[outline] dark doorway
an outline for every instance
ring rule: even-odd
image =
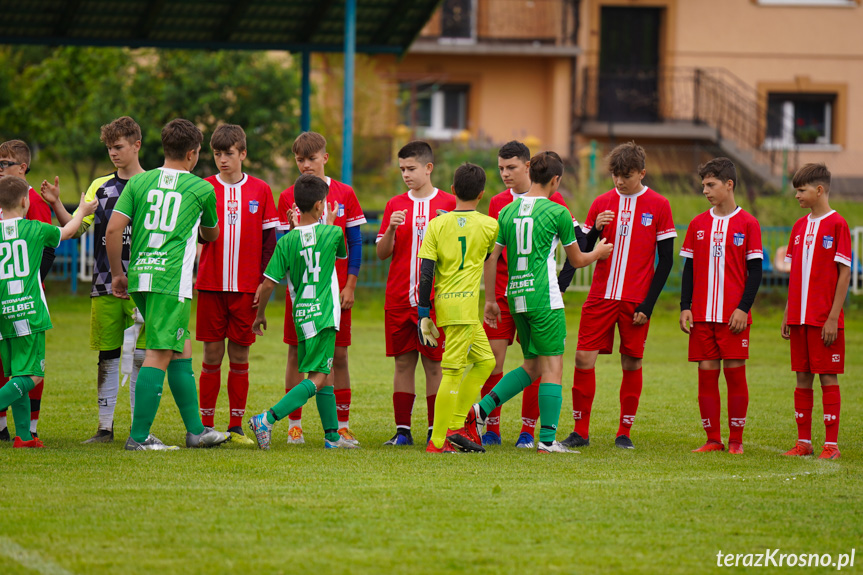
[[[659,38],[662,8],[602,7],[601,12],[600,61],[598,82],[599,106],[599,119],[604,121],[623,122],[654,122],[658,120],[658,86]]]
[[[472,38],[472,0],[444,0],[441,7],[442,23],[442,37],[447,38],[468,39]]]

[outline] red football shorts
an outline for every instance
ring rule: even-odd
[[[692,326],[689,341],[689,361],[694,362],[712,360],[720,360],[738,359],[745,360],[749,358],[749,340],[750,328],[748,324],[744,331],[738,334],[732,333],[727,324],[714,322],[694,322]]]
[[[224,341],[225,338],[241,346],[251,346],[256,340],[256,336],[252,331],[252,327],[257,311],[252,306],[254,294],[250,293],[199,291],[198,296],[196,323],[196,340],[206,342]]]
[[[508,301],[505,297],[496,299],[501,311],[501,314],[496,328],[491,328],[485,321],[483,324],[484,329],[489,340],[508,340],[508,345],[512,345],[516,334],[516,327],[508,306]]]
[[[819,374],[844,374],[845,344],[844,329],[839,328],[836,340],[830,347],[825,346],[821,337],[822,326],[796,325],[790,325],[791,365],[792,371],[797,372]]]
[[[393,357],[416,350],[424,356],[436,361],[441,361],[443,355],[444,339],[443,330],[438,330],[442,333],[438,339],[438,346],[434,348],[420,344],[417,329],[418,315],[416,307],[409,308],[385,309],[386,357]],[[435,312],[431,310],[431,320],[435,320]]]
[[[347,347],[351,345],[351,309],[342,309],[339,329],[336,333],[335,347]],[[295,329],[294,321],[292,313],[292,304],[288,292],[286,299],[284,329],[284,335],[283,339],[284,343],[295,346],[299,345]]]
[[[601,298],[588,298],[582,308],[578,336],[577,350],[588,351],[597,351],[601,354],[609,354],[613,351],[614,339],[614,327],[618,327],[621,341],[619,349],[620,353],[636,358],[642,358],[649,326],[649,320],[643,325],[637,326],[633,325],[632,320],[637,304],[633,302],[626,302]]]

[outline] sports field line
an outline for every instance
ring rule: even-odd
[[[41,556],[36,552],[25,549],[7,537],[0,537],[0,554],[11,559],[26,568],[37,572],[43,575],[74,575],[72,572]]]

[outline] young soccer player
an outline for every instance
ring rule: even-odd
[[[242,127],[230,124],[217,126],[210,143],[218,173],[205,179],[215,188],[220,233],[217,240],[203,245],[196,286],[198,295],[196,340],[203,342],[203,361],[200,379],[200,412],[203,425],[213,428],[216,404],[221,384],[221,367],[227,346],[229,369],[227,384],[230,414],[228,429],[233,444],[254,445],[254,441],[243,434],[243,423],[249,388],[249,348],[256,340],[251,328],[256,314],[252,305],[263,271],[271,258],[276,241],[275,233],[279,220],[270,185],[243,172],[243,162],[247,156],[246,135]]]
[[[94,261],[91,292],[90,348],[99,352],[97,383],[98,424],[96,433],[82,443],[88,444],[113,442],[114,438],[113,428],[115,410],[120,384],[120,366],[124,331],[134,323],[134,301],[114,297],[111,291],[112,280],[105,245],[105,233],[115,205],[130,178],[144,171],[139,161],[142,134],[139,126],[131,117],[123,116],[101,127],[100,138],[107,148],[109,156],[116,169],[113,173],[98,178],[91,183],[85,195],[86,200],[99,200],[94,215],[86,217],[74,237],[81,237],[92,225],[94,229],[93,240]],[[54,185],[44,180],[41,186],[42,196],[52,207],[61,225],[65,225],[73,216],[68,213],[60,199],[59,178],[55,178]],[[134,392],[138,371],[144,359],[145,350],[137,348],[134,352],[133,370],[130,380],[130,398],[132,411],[134,411]],[[127,226],[123,232],[122,264],[128,270],[131,227]]]
[[[367,222],[354,191],[350,186],[326,176],[325,169],[329,157],[326,151],[326,139],[316,132],[304,132],[297,137],[292,146],[297,166],[301,174],[313,175],[328,183],[328,193],[320,223],[333,223],[342,229],[347,245],[347,260],[336,259],[336,271],[338,276],[341,313],[340,325],[336,335],[335,352],[333,368],[329,376],[329,385],[333,386],[337,406],[339,434],[347,440],[359,444],[349,425],[349,420],[352,395],[348,359],[348,348],[351,344],[351,310],[354,304],[354,294],[362,258],[362,238],[360,226]],[[288,358],[285,383],[286,393],[302,380],[298,368],[298,340],[292,312],[290,292],[286,294],[284,342],[288,344]],[[282,192],[279,199],[278,209],[281,229],[287,231],[291,226],[291,211],[299,215],[295,205],[293,185]],[[300,408],[289,415],[288,443],[304,444],[301,417],[303,412]]]
[[[489,216],[497,219],[502,209],[518,198],[524,196],[530,188],[531,182],[529,173],[530,153],[527,146],[517,141],[510,141],[500,148],[498,156],[499,173],[507,189],[491,198],[489,206]],[[495,356],[495,367],[482,389],[483,397],[503,378],[503,370],[507,349],[514,341],[516,329],[507,303],[506,286],[508,281],[507,266],[507,254],[505,249],[498,261],[498,270],[495,279],[495,288],[496,300],[501,312],[497,327],[493,328],[485,322],[483,325]],[[524,390],[522,405],[522,428],[515,447],[524,448],[534,448],[534,433],[539,414],[537,399],[538,379]],[[497,445],[501,444],[500,425],[500,409],[495,409],[486,420],[486,430],[482,438],[484,445]],[[581,249],[584,235],[577,221],[574,217],[573,222],[577,240]],[[549,199],[569,209],[560,192],[554,192]]]
[[[830,173],[824,164],[806,164],[795,173],[792,181],[800,207],[811,211],[793,226],[785,258],[791,265],[787,304],[781,327],[781,336],[791,342],[791,367],[796,373],[797,384],[794,394],[795,416],[798,429],[798,440],[796,446],[784,454],[791,456],[813,455],[811,436],[814,376],[818,374],[821,382],[825,438],[821,459],[839,459],[838,436],[841,402],[838,375],[844,373],[845,346],[843,305],[849,285],[852,246],[848,223],[829,204]]]
[[[294,184],[294,200],[301,213],[297,226],[279,240],[274,254],[264,273],[264,279],[256,296],[257,315],[252,326],[257,335],[262,335],[267,326],[265,312],[268,301],[278,282],[287,275],[293,306],[294,321],[298,327],[298,371],[309,374],[269,410],[251,418],[248,423],[261,449],[269,449],[274,424],[305,404],[314,395],[325,433],[325,448],[355,449],[359,446],[338,433],[336,407],[333,386],[326,381],[334,363],[336,333],[340,326],[341,304],[335,260],[347,258],[345,242],[341,227],[332,225],[320,225],[319,221],[323,214],[329,189],[325,181],[311,174],[302,174]]]
[[[737,205],[734,196],[737,179],[736,167],[728,158],[714,158],[698,168],[704,195],[713,207],[692,220],[688,228],[680,254],[685,260],[681,293],[680,329],[689,336],[689,361],[698,362],[698,400],[702,423],[707,435],[707,442],[693,452],[724,451],[721,437],[719,379],[723,367],[728,390],[729,453],[743,454],[742,439],[749,399],[745,368],[745,362],[749,355],[750,311],[762,278],[762,248],[760,227],[756,219]]]
[[[45,360],[45,331],[52,327],[42,287],[39,269],[42,259],[42,252],[45,246],[57,247],[62,240],[71,238],[80,225],[83,217],[93,212],[96,202],[86,202],[82,196],[77,216],[61,229],[51,225],[24,219],[30,206],[29,183],[17,176],[0,177],[0,207],[3,211],[3,219],[0,225],[0,307],[0,351],[4,376],[10,380],[0,391],[0,409],[11,408],[16,429],[14,448],[34,448],[43,447],[41,440],[31,435],[29,418],[30,404],[28,392],[44,378]]]
[[[106,246],[112,277],[112,292],[116,297],[127,299],[130,294],[146,323],[146,353],[135,390],[135,405],[130,436],[125,445],[125,450],[176,450],[177,446],[167,446],[149,432],[159,406],[166,372],[169,385],[187,431],[186,447],[211,447],[227,441],[230,436],[203,425],[198,410],[197,393],[191,359],[191,342],[188,328],[191,309],[193,267],[198,236],[205,242],[217,240],[219,233],[215,193],[212,185],[188,172],[197,164],[203,136],[201,131],[187,119],[175,119],[166,124],[161,133],[165,159],[164,166],[132,177],[116,203],[106,231]],[[123,230],[132,223],[130,261],[127,277],[122,264]]]
[[[614,341],[614,327],[618,327],[621,340],[620,348],[623,377],[620,392],[620,418],[615,445],[620,448],[633,449],[630,433],[637,410],[642,388],[642,361],[651,313],[673,264],[673,243],[676,233],[668,200],[641,183],[646,174],[644,149],[632,142],[614,147],[609,157],[609,167],[616,188],[599,196],[590,207],[585,224],[589,247],[599,236],[615,244],[612,256],[596,265],[588,298],[582,308],[572,392],[575,429],[562,443],[568,447],[589,446],[589,419],[596,388],[595,365],[598,355],[611,353]]]
[[[572,452],[555,440],[562,401],[561,384],[563,354],[566,336],[566,323],[563,300],[557,285],[555,251],[558,242],[562,245],[571,264],[578,269],[608,256],[613,248],[603,240],[590,254],[582,253],[576,241],[570,213],[567,209],[549,200],[550,195],[557,191],[563,171],[563,163],[555,152],[542,152],[530,159],[531,190],[502,210],[498,219],[499,229],[496,245],[484,268],[486,286],[494,285],[498,258],[507,248],[509,281],[507,287],[508,302],[525,359],[521,367],[508,373],[480,402],[469,409],[463,429],[450,434],[450,442],[465,449],[479,448],[481,427],[490,413],[527,387],[536,377],[541,377],[538,394],[541,424],[537,451],[541,453],[563,453]],[[485,321],[495,328],[501,314],[493,290],[486,290]]]
[[[387,202],[377,238],[376,254],[382,260],[392,256],[388,274],[385,301],[385,321],[386,355],[395,360],[393,404],[397,433],[384,445],[404,446],[414,444],[410,429],[415,395],[415,368],[421,354],[426,381],[426,397],[428,409],[428,432],[426,441],[430,440],[434,417],[435,398],[442,376],[440,363],[442,356],[442,344],[433,348],[419,341],[416,327],[419,321],[417,313],[420,264],[418,257],[429,222],[436,217],[455,208],[455,196],[433,187],[430,180],[434,159],[432,149],[426,142],[412,141],[398,151],[398,161],[403,180],[410,190],[405,193],[394,197]]]
[[[10,140],[0,144],[0,178],[7,176],[15,176],[26,180],[26,174],[30,171],[31,161],[31,153],[27,144],[20,140]],[[39,221],[48,224],[52,223],[50,207],[42,200],[34,189],[30,187],[28,193],[30,201],[30,208],[24,217],[30,220]],[[36,434],[40,412],[44,383],[44,378],[29,393],[31,409],[30,424],[31,433]],[[54,258],[54,247],[46,246],[43,250],[40,265],[40,277],[44,280],[51,268]],[[10,441],[10,437],[6,422],[6,410],[1,410],[0,415],[0,440]],[[0,373],[0,388],[7,382]]]
[[[468,410],[495,365],[494,355],[480,321],[478,310],[480,283],[484,261],[493,250],[498,228],[495,220],[476,211],[476,207],[483,194],[486,178],[483,169],[467,162],[455,171],[452,191],[457,200],[455,210],[431,220],[419,254],[421,264],[418,313],[419,338],[425,345],[436,346],[439,333],[435,324],[446,332],[447,342],[441,361],[443,376],[436,398],[433,431],[426,451],[438,453],[454,450],[446,437],[462,427]],[[433,281],[436,286],[435,302],[436,322],[430,318],[430,300]],[[474,365],[465,377],[465,368]]]

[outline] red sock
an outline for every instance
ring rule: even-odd
[[[288,417],[289,421],[300,421],[302,418],[302,406],[301,408],[297,408],[297,409],[290,413]]]
[[[642,369],[629,371],[624,369],[620,391],[620,402],[621,406],[620,415],[620,422],[617,436],[624,435],[628,437],[636,415],[642,390]]]
[[[822,386],[822,397],[825,429],[826,433],[825,438],[825,443],[837,445],[839,427],[841,400],[839,385],[831,385],[829,386]]]
[[[746,370],[745,365],[734,368],[723,368],[728,390],[729,442],[742,443],[742,438],[745,425],[749,400],[748,387],[746,377]]]
[[[199,405],[202,422],[204,426],[210,427],[214,427],[214,415],[221,384],[221,365],[202,363],[201,373],[199,379],[199,386],[200,390]]]
[[[812,389],[799,388],[795,388],[794,395],[795,417],[798,429],[798,440],[811,442],[811,430],[813,403],[814,393]]]
[[[410,429],[411,425],[411,416],[415,398],[414,394],[402,392],[393,392],[393,404],[396,428],[405,428]]]
[[[702,425],[707,435],[708,441],[713,441],[721,443],[720,412],[720,405],[719,381],[720,369],[710,370],[698,369],[698,401]]]
[[[521,416],[522,422],[521,433],[528,433],[533,435],[535,431],[536,423],[539,417],[538,394],[539,384],[541,378],[538,378],[523,390],[523,399]]]
[[[583,438],[588,439],[589,435],[590,416],[596,390],[596,384],[595,369],[593,368],[587,370],[576,368],[574,373],[573,380],[572,396],[573,404],[573,416],[575,423],[574,431]]]
[[[349,422],[350,409],[352,396],[351,389],[338,389],[334,390],[339,427],[347,427]]]
[[[427,396],[428,427],[431,428],[433,427],[434,413],[434,409],[436,397],[436,394]]]
[[[488,416],[486,420],[486,430],[500,435],[500,418],[501,410],[499,406],[493,410]],[[503,378],[503,373],[491,374],[481,389],[481,397],[485,397],[499,382]]]
[[[31,421],[38,421],[41,407],[41,402],[44,386],[44,377],[43,381],[36,385],[29,393],[31,408]]]
[[[242,427],[247,402],[249,387],[249,364],[230,363],[227,383],[230,411],[229,428],[238,427]]]

